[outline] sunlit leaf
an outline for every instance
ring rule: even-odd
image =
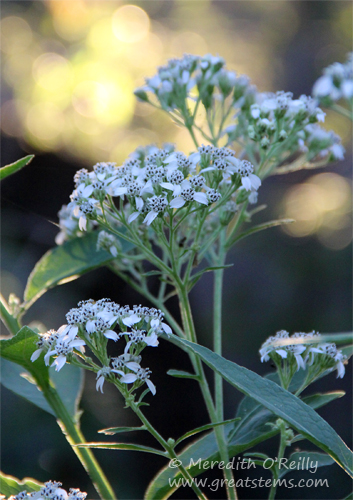
[[[145,452],[160,455],[166,457],[167,456],[165,452],[146,446],[129,443],[120,443],[98,442],[92,442],[88,443],[74,445],[80,448],[110,449],[123,450],[138,451]]]
[[[0,181],[9,176],[15,173],[24,167],[29,164],[34,157],[34,155],[29,155],[25,157],[21,159],[20,159],[13,163],[0,168]]]
[[[21,492],[25,490],[28,492],[39,491],[44,485],[31,478],[24,478],[22,481],[12,476],[4,474],[5,473],[0,472],[0,494],[5,495],[7,498],[12,495],[16,495]]]

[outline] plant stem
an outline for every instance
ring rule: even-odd
[[[137,404],[132,401],[126,400],[127,403],[139,418],[146,428],[155,438],[166,451],[170,459],[174,459],[178,460],[178,467],[180,471],[183,476],[188,482],[190,486],[194,491],[198,498],[202,500],[207,500],[207,498],[204,494],[199,488],[193,480],[192,476],[190,474],[183,465],[179,459],[172,446],[170,446],[166,440],[162,437],[145,416],[142,412]]]
[[[209,415],[211,422],[215,423],[219,421],[202,365],[201,359],[197,356],[189,356],[192,362],[197,376],[199,377],[199,382],[201,390]],[[179,297],[182,320],[185,333],[187,338],[193,342],[197,342],[196,334],[189,300],[185,286],[181,283],[177,288]],[[218,426],[214,430],[219,450],[221,460],[227,465],[229,461],[228,447],[222,426]],[[225,467],[223,470],[224,476],[226,480],[227,498],[231,500],[237,500],[237,493],[235,487],[235,483],[231,469]]]
[[[84,468],[90,477],[97,492],[103,500],[116,500],[116,496],[103,471],[94,456],[91,450],[84,448],[79,448],[72,445],[85,443],[86,441],[78,425],[70,415],[56,390],[50,384],[37,384],[46,400],[53,410],[58,420],[57,421],[64,435],[79,459]],[[1,319],[14,336],[20,328],[20,326],[16,318],[12,317],[7,309],[5,300],[1,296],[0,300],[1,308]]]
[[[79,459],[81,463],[90,477],[95,488],[101,499],[106,500],[116,500],[116,496],[113,490],[99,464],[90,449],[84,448],[80,448],[73,445],[84,444],[86,441],[78,426],[73,420],[56,391],[52,387],[48,386],[47,388],[41,388],[44,396],[54,411],[58,419],[58,424],[69,443]]]
[[[279,479],[281,460],[283,458],[285,449],[287,445],[286,426],[285,422],[281,421],[279,424],[280,430],[280,441],[277,459],[273,471],[272,469],[273,474],[273,478],[268,500],[274,500],[275,498],[277,486],[277,480]]]

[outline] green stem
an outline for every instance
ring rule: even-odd
[[[193,356],[189,355],[194,368],[195,372],[198,377],[201,390],[209,415],[211,422],[214,423],[219,422],[210,391],[200,358],[197,356]],[[187,338],[193,342],[197,342],[196,334],[188,295],[185,287],[180,283],[177,287],[180,304],[181,315],[184,329]],[[227,442],[226,442],[222,426],[217,426],[214,430],[218,446],[221,459],[225,464],[229,464],[229,458]],[[227,496],[230,500],[237,500],[237,495],[235,487],[235,483],[231,469],[225,468],[223,470],[224,476],[226,480]]]
[[[335,111],[349,119],[353,121],[353,113],[349,110],[340,105],[334,103],[330,105],[330,108]]]
[[[285,422],[281,421],[279,425],[280,427],[280,442],[277,457],[276,463],[272,471],[273,475],[273,478],[268,500],[274,500],[275,498],[277,486],[277,481],[279,477],[281,461],[284,456],[285,449],[287,445],[286,426]]]
[[[72,445],[85,443],[86,441],[78,426],[68,412],[65,406],[57,392],[51,385],[47,384],[39,387],[43,395],[53,410],[58,419],[57,421],[63,433],[73,449],[87,473],[90,477],[95,488],[100,497],[105,500],[117,500],[114,492],[91,450],[83,448],[78,448]],[[0,301],[1,307],[1,318],[4,323],[12,334],[16,334],[20,328],[17,320],[11,316],[5,304],[2,296]]]
[[[84,448],[80,448],[73,445],[84,444],[86,441],[78,426],[73,420],[56,391],[51,387],[49,386],[45,388],[41,387],[42,393],[54,411],[58,419],[58,423],[63,433],[79,459],[81,463],[90,477],[95,488],[100,497],[104,500],[116,500],[116,496],[104,473],[90,449]]]
[[[2,321],[8,330],[14,335],[19,331],[21,327],[18,320],[9,312],[7,303],[3,296],[0,293],[0,316]]]
[[[198,498],[202,500],[207,500],[207,498],[204,494],[199,488],[193,480],[192,476],[190,474],[186,469],[179,459],[172,446],[162,437],[145,416],[140,409],[137,404],[132,401],[127,401],[127,403],[139,418],[146,428],[155,438],[159,443],[166,451],[170,459],[176,459],[178,464],[179,469],[184,478],[188,481],[190,486],[194,491]]]

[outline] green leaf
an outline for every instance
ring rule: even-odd
[[[208,272],[217,271],[215,270],[225,269],[233,266],[233,264],[227,264],[227,265],[207,267],[195,274],[190,277],[189,288],[188,286],[189,292],[201,277],[202,277],[204,273]]]
[[[73,365],[67,365],[64,370],[57,372],[52,368],[47,367],[44,363],[44,359],[43,355],[34,362],[30,361],[31,354],[37,349],[36,343],[38,339],[38,335],[27,327],[23,327],[18,334],[10,339],[0,340],[0,354],[2,358],[1,365],[1,383],[7,388],[42,409],[55,416],[57,416],[54,411],[45,398],[41,389],[50,387],[56,390],[59,395],[62,402],[71,416],[76,417],[78,409],[78,403],[82,393],[84,373],[82,369]]]
[[[350,346],[343,347],[341,350],[344,355],[347,356],[347,361],[353,354],[353,345],[348,345]]]
[[[98,431],[98,433],[101,433],[107,435],[113,435],[119,433],[131,432],[136,431],[147,430],[147,428],[143,425],[139,427],[119,427],[103,429]]]
[[[228,424],[236,421],[240,419],[238,418],[235,418],[227,420],[220,422],[207,424],[194,429],[190,431],[189,431],[175,441],[175,446],[177,445],[184,440],[196,434],[213,428],[222,425]]]
[[[25,157],[21,159],[20,159],[13,163],[0,168],[0,181],[9,176],[15,173],[21,169],[25,166],[29,164],[34,157],[34,155],[29,155]]]
[[[250,396],[276,415],[284,420],[292,427],[331,456],[347,473],[353,477],[352,464],[353,453],[341,439],[332,427],[311,408],[295,396],[268,379],[264,379],[257,374],[222,357],[204,347],[172,335],[174,344],[188,346],[190,351],[197,355],[212,369],[218,373],[228,382],[242,392]]]
[[[4,474],[5,473],[0,472],[0,494],[5,495],[7,498],[12,495],[16,495],[21,492],[25,490],[28,492],[39,491],[44,485],[31,478],[24,478],[22,481],[12,476]]]
[[[342,391],[334,391],[332,392],[323,393],[319,393],[312,395],[303,397],[302,400],[311,407],[316,409],[321,407],[335,400],[344,396],[346,392]]]
[[[93,442],[89,443],[79,444],[75,445],[80,448],[84,448],[107,449],[112,449],[123,450],[138,451],[150,453],[159,455],[165,457],[167,456],[165,452],[146,446],[129,443],[121,443],[99,442]]]
[[[230,248],[234,243],[254,233],[273,227],[281,225],[290,224],[296,221],[292,219],[280,219],[278,220],[268,221],[268,222],[255,226],[252,227],[246,231],[237,235],[231,239],[232,240],[226,242],[226,248]]]
[[[296,452],[292,453],[288,459],[284,459],[281,463],[279,478],[283,477],[286,474],[295,470],[301,471],[306,470],[314,469],[325,466],[331,465],[335,462],[329,455],[316,452],[303,451],[301,452]]]
[[[185,378],[190,379],[199,380],[199,377],[196,375],[185,371],[173,369],[169,369],[171,370],[168,370],[167,375],[169,375],[178,378]]]
[[[344,500],[353,500],[353,492],[351,493],[346,497],[345,498]]]
[[[104,250],[96,250],[98,232],[90,232],[81,237],[78,237],[48,251],[37,263],[29,276],[24,294],[25,306],[26,310],[42,295],[49,289],[57,285],[76,279],[81,275],[98,267],[105,265],[115,258],[109,253]]]

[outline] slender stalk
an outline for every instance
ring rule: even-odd
[[[40,390],[58,418],[57,422],[66,438],[72,447],[84,468],[90,477],[95,488],[100,497],[104,500],[116,500],[116,496],[103,471],[94,456],[91,450],[83,448],[78,448],[72,445],[85,443],[86,441],[77,424],[68,412],[64,404],[56,390],[50,384],[40,385]],[[15,335],[19,329],[19,325],[16,319],[12,317],[7,308],[2,297],[0,301],[1,307],[1,318],[4,323],[9,329],[11,333]]]
[[[330,106],[331,109],[337,112],[342,115],[351,120],[353,120],[353,113],[349,110],[342,106],[336,103],[332,103]]]
[[[199,382],[202,393],[209,415],[211,422],[215,423],[219,421],[202,365],[200,358],[196,356],[189,356],[192,362],[196,373],[199,378]],[[184,330],[188,339],[196,343],[197,341],[188,294],[185,288],[178,286],[178,293],[182,319]],[[229,460],[228,448],[222,427],[220,426],[214,429],[221,459],[226,464],[228,464]],[[231,469],[224,468],[223,471],[226,481],[227,497],[231,500],[238,500],[235,483]]]
[[[277,481],[279,477],[281,461],[284,455],[285,449],[287,445],[286,426],[283,420],[278,426],[280,426],[280,441],[278,453],[277,457],[276,462],[272,471],[273,475],[273,479],[269,495],[269,500],[274,500],[275,498],[277,487]]]
[[[202,500],[207,500],[207,498],[204,494],[199,488],[194,481],[190,474],[183,465],[179,459],[172,446],[170,446],[166,440],[162,437],[145,416],[140,409],[137,404],[132,401],[127,400],[127,403],[139,418],[146,428],[155,438],[159,443],[166,451],[170,459],[176,459],[180,471],[183,476],[188,482],[190,486],[194,491],[198,498]]]

